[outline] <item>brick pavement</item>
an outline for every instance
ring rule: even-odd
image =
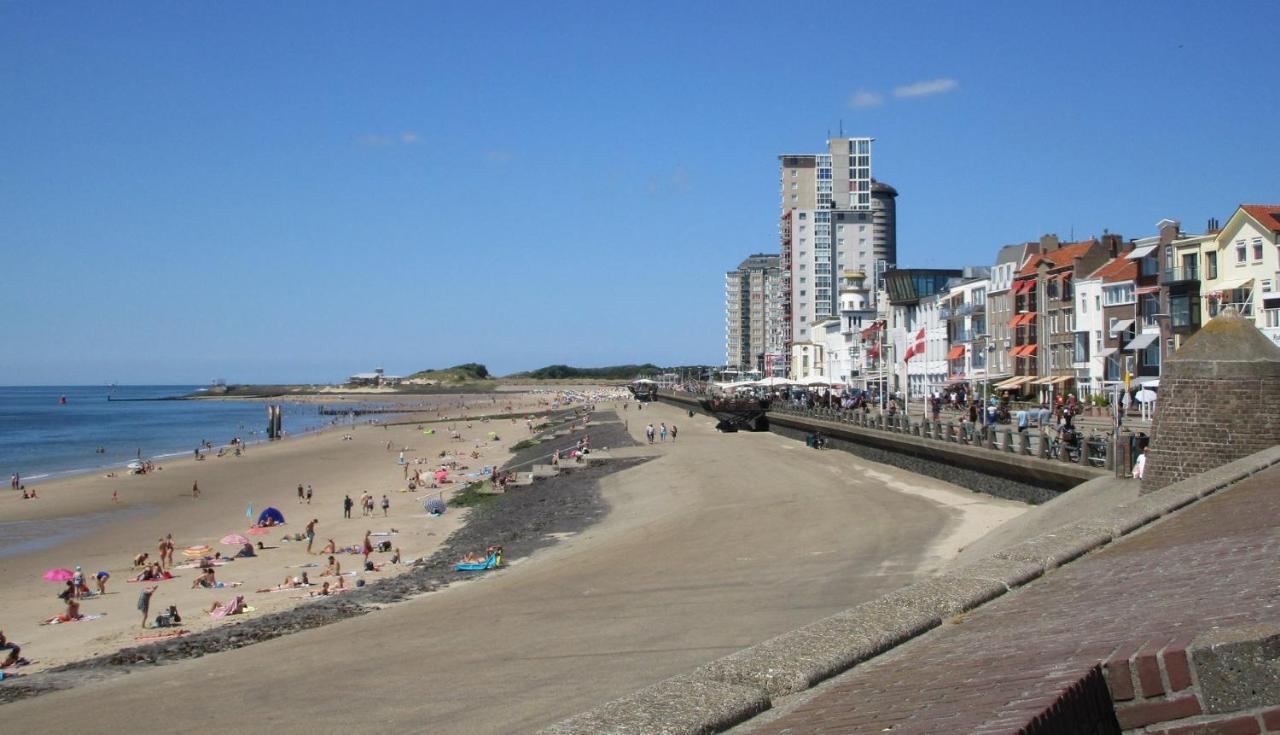
[[[1186,650],[1196,636],[1211,630],[1251,623],[1280,624],[1277,555],[1280,550],[1280,469],[1280,465],[1262,472],[1163,521],[965,615],[881,657],[856,667],[772,720],[747,723],[742,729],[755,735],[792,735],[828,733],[1000,733],[1068,731],[1040,728],[1064,702],[1098,680],[1105,667],[1120,726],[1130,731],[1180,732],[1242,732],[1280,731],[1280,709],[1259,710],[1229,717],[1200,716],[1207,696],[1192,688]]]

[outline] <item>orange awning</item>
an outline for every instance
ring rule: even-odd
[[[947,361],[963,358],[965,351],[964,346],[960,345],[951,348],[946,357]]]
[[[1037,344],[1030,344],[1024,346],[1023,350],[1020,356],[1025,357],[1030,357],[1034,355],[1037,348]]]
[[[1038,316],[1038,312],[1029,312],[1021,316],[1022,319],[1021,324],[1028,325],[1035,321]]]
[[[1019,314],[1014,316],[1009,322],[1008,326],[1011,328],[1016,327],[1022,319],[1022,315]]]

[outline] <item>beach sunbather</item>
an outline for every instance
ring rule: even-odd
[[[341,566],[334,556],[330,555],[328,558],[328,565],[324,571],[319,576],[341,576]]]

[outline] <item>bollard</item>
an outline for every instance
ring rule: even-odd
[[[949,443],[957,441],[954,423],[950,421],[948,421],[945,428],[944,439]]]
[[[995,427],[990,425],[984,425],[982,441],[985,448],[989,450],[995,450]]]
[[[1006,430],[1005,443],[1004,449],[1008,452],[1012,453],[1015,452],[1014,439],[1015,432],[1014,432],[1012,428]]]

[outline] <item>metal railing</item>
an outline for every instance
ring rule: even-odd
[[[1098,434],[1084,435],[1077,431],[1075,440],[1069,443],[1060,440],[1057,431],[1043,426],[1022,429],[1009,425],[972,424],[968,422],[916,420],[905,414],[897,414],[821,407],[801,408],[776,402],[770,407],[769,412],[847,424],[861,428],[915,436],[942,442],[1051,461],[1065,462],[1103,469],[1112,469],[1114,459],[1109,436]]]

